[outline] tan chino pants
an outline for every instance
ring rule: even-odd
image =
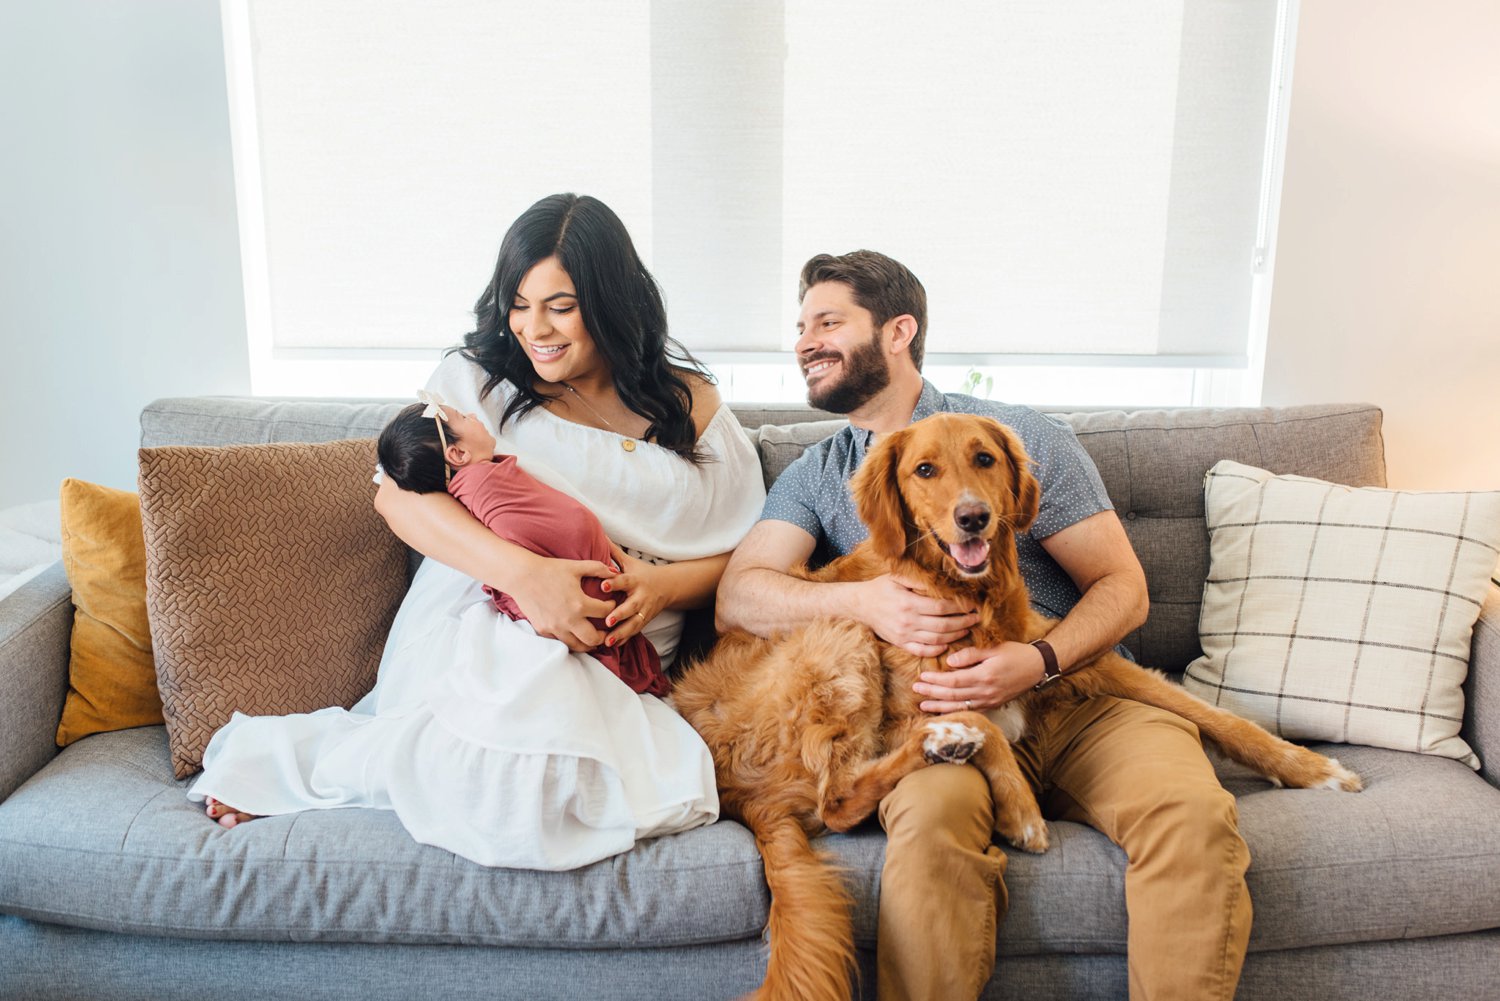
[[[1219,785],[1193,724],[1162,710],[1110,697],[1096,697],[1052,716],[1042,731],[1025,736],[1013,749],[1048,818],[1083,822],[1105,834],[1125,851],[1129,981],[1131,1001],[1229,1001],[1235,992],[1250,930],[1251,908],[1244,877],[1250,857],[1238,832],[1234,798]],[[879,814],[888,839],[879,906],[877,960],[880,1001],[965,1001],[979,996],[994,969],[997,919],[1006,913],[1005,856],[991,841],[992,806],[987,783],[972,765],[938,765],[913,772],[882,802]]]

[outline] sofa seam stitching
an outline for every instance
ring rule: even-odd
[[[265,860],[235,859],[188,859],[179,854],[156,854],[132,853],[132,859],[139,861],[168,861],[206,866],[232,865],[241,868],[253,865],[266,865]],[[311,865],[376,867],[394,870],[425,867],[420,863],[412,864],[383,861],[376,862],[360,859],[339,860],[331,859],[293,858],[281,856],[276,861]],[[78,847],[60,847],[48,842],[37,842],[0,837],[0,846],[8,845],[23,848],[37,848],[93,856],[119,857],[122,852]],[[676,873],[692,873],[706,871],[719,871],[732,866],[743,868],[762,866],[759,857],[753,861],[707,864],[661,870]],[[151,795],[152,800],[174,790],[167,788]],[[1473,858],[1479,856],[1463,856]]]
[[[664,944],[597,944],[599,939],[548,939],[571,947],[581,947],[586,951],[624,949],[664,948],[747,940],[760,937],[761,922],[753,933],[748,932],[740,938],[693,938],[670,941]],[[421,942],[397,942],[387,938],[371,941],[352,941],[336,939],[302,938],[243,939],[231,936],[183,936],[212,941],[260,941],[302,943],[387,945],[392,944],[471,944],[440,937],[442,933],[409,932],[405,934],[425,940]],[[544,949],[556,948],[536,942],[518,942],[480,933],[465,937],[474,940],[482,939],[487,946]],[[28,912],[62,918],[84,918],[105,923],[107,919],[101,916],[84,912],[55,910],[44,908],[27,908]],[[144,923],[119,926],[126,929],[143,928],[181,932],[204,931],[204,926]],[[298,931],[282,925],[258,925],[225,930],[244,931]],[[379,927],[362,927],[339,930],[356,933],[385,931]],[[92,929],[130,935],[133,931],[115,932],[105,929]],[[35,919],[14,915],[26,921]],[[316,930],[310,926],[305,930]],[[90,927],[77,925],[70,927]]]

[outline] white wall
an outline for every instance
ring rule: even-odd
[[[1266,405],[1361,400],[1383,407],[1390,485],[1425,489],[1500,488],[1500,56],[1500,6],[1489,0],[1447,0],[1419,5],[1402,0],[1308,0],[1301,4],[1263,396]]]
[[[70,475],[133,490],[141,405],[158,396],[248,392],[249,382],[219,7],[209,0],[153,0],[149,3],[120,3],[109,0],[50,0],[0,4],[0,382],[0,506],[56,498],[59,480]]]

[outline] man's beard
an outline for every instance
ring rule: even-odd
[[[842,360],[844,372],[831,378],[824,378],[808,390],[809,405],[837,414],[848,414],[862,406],[890,384],[890,372],[882,347],[880,333],[877,329],[867,344],[856,349]],[[812,362],[831,356],[814,356]]]

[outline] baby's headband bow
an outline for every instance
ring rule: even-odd
[[[418,390],[416,395],[419,402],[427,404],[421,416],[429,418],[438,418],[444,422],[448,421],[446,415],[441,408],[449,404],[439,394],[425,390]]]
[[[452,469],[446,461],[446,455],[447,443],[443,425],[449,420],[442,407],[448,405],[441,395],[424,389],[417,392],[417,401],[426,405],[421,416],[425,418],[434,418],[444,456],[445,482],[451,481],[452,475]]]

